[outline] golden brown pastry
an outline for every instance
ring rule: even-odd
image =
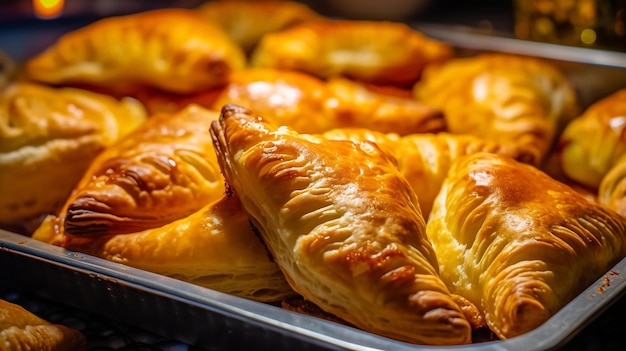
[[[63,217],[48,216],[33,235],[34,239],[130,266],[171,277],[233,295],[264,302],[277,301],[294,295],[277,265],[271,260],[265,248],[250,226],[247,214],[242,209],[239,200],[230,193],[188,216],[159,227],[132,233],[109,236],[98,236],[78,237],[65,235],[63,231]]]
[[[517,162],[507,156],[485,153],[477,153],[465,157],[454,163],[435,202],[427,227],[427,232],[438,258],[441,275],[451,291],[468,299],[482,311],[489,326],[497,336],[503,339],[523,334],[541,325],[626,255],[626,222],[615,212],[588,201],[569,187],[553,179],[535,167]]]
[[[566,176],[573,180],[593,189],[597,189],[602,179],[606,174],[626,151],[626,87],[598,101],[587,108],[580,116],[569,123],[560,137],[558,150],[559,162]]]
[[[85,350],[87,345],[85,336],[80,331],[63,325],[51,323],[41,318],[19,305],[0,299],[0,351],[33,350],[60,351],[74,351]]]
[[[53,88],[27,82],[14,82],[0,92],[0,194],[0,224],[9,224],[57,211],[96,155],[145,121],[146,113],[142,105],[134,99],[116,100],[108,96],[72,88]]]
[[[460,157],[477,152],[487,152],[503,154],[514,158],[522,162],[533,163],[532,155],[523,148],[513,143],[497,143],[474,136],[445,133],[445,132],[435,134],[427,133],[402,136],[392,133],[385,134],[365,129],[335,129],[322,134],[325,138],[337,140],[370,141],[375,143],[384,151],[389,153],[396,159],[398,168],[417,194],[420,207],[424,218],[428,219],[434,200],[439,191],[452,163]]]
[[[393,160],[373,143],[330,140],[310,135],[301,135],[288,128],[277,128],[243,107],[226,105],[218,121],[212,123],[211,130],[219,161],[227,181],[240,197],[242,204],[272,255],[294,290],[324,310],[362,329],[391,338],[421,344],[462,344],[471,342],[471,328],[463,313],[439,278],[437,271],[437,260],[424,233],[425,223],[417,204],[417,198],[407,182],[396,169]]]
[[[65,233],[69,235],[85,236],[130,233],[161,226],[170,222],[187,216],[222,196],[224,181],[219,168],[208,130],[210,123],[218,117],[219,113],[195,105],[191,105],[175,114],[154,115],[140,127],[101,153],[92,163],[59,213],[64,219]]]
[[[305,4],[296,1],[264,0],[259,1],[253,0],[211,0],[200,5],[196,9],[208,22],[218,26],[246,51],[250,53],[264,35],[285,29],[295,24],[311,20],[320,20],[324,18]]]
[[[427,37],[404,24],[398,22],[342,20],[325,20],[321,21],[308,21],[278,32],[266,34],[252,53],[251,65],[258,67],[271,67],[303,71],[324,78],[343,76],[353,79],[381,85],[397,85],[404,86],[411,85],[418,80],[424,67],[433,62],[437,62],[450,58],[453,52],[449,45]]]
[[[602,179],[598,191],[598,202],[617,212],[626,218],[626,153],[620,159],[615,162]]]
[[[540,162],[544,159],[554,140],[559,126],[578,114],[577,98],[574,89],[563,74],[553,65],[539,59],[514,55],[485,53],[477,56],[457,58],[438,65],[431,65],[425,71],[421,81],[414,86],[415,96],[423,103],[443,109],[448,130],[453,133],[471,134],[495,141],[512,141],[525,146],[536,155],[535,159]]]
[[[154,87],[165,91],[183,94],[200,91],[225,84],[231,71],[245,66],[245,56],[241,48],[220,29],[204,20],[200,15],[191,10],[168,8],[121,16],[105,18],[66,34],[46,50],[30,59],[25,63],[25,72],[30,79],[46,83],[62,85],[86,85],[105,88],[119,94],[128,94],[143,86]]]
[[[442,131],[446,127],[441,111],[424,105],[395,91],[389,92],[343,78],[332,78],[327,82],[306,73],[281,69],[263,68],[251,68],[234,72],[229,83],[218,96],[212,107],[217,110],[226,104],[235,104],[247,107],[276,125],[286,125],[301,133],[320,133],[333,128],[346,127],[359,127],[385,132],[395,132],[400,134]]]

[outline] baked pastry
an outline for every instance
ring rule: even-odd
[[[243,107],[226,104],[218,121],[212,123],[211,130],[219,161],[227,182],[239,196],[242,204],[272,255],[294,290],[326,312],[334,315],[359,328],[394,339],[423,344],[462,344],[471,342],[471,326],[438,276],[436,258],[424,233],[425,223],[417,204],[417,198],[406,181],[397,170],[392,159],[372,143],[330,140],[310,135],[301,135],[288,128],[277,128]]]
[[[184,94],[201,91],[225,84],[233,70],[242,68],[246,62],[243,50],[219,28],[209,23],[193,10],[168,8],[121,16],[105,18],[66,34],[44,51],[25,62],[25,73],[29,79],[50,84],[92,86],[106,89],[116,94],[131,94],[140,87],[147,86],[175,93]]]
[[[159,227],[126,234],[77,237],[66,235],[63,230],[63,217],[48,216],[33,235],[34,239],[137,268],[171,277],[194,284],[237,296],[264,302],[278,301],[294,295],[277,265],[271,260],[264,246],[252,230],[246,213],[241,207],[239,200],[230,192],[190,215]]]
[[[252,0],[238,0],[234,1],[218,0],[204,2],[195,9],[210,23],[218,26],[223,30],[248,53],[252,51],[262,37],[266,34],[276,32],[287,28],[295,24],[312,20],[320,20],[325,18],[305,4],[295,1],[267,0],[258,1]]]
[[[421,81],[414,86],[414,94],[419,101],[443,110],[448,130],[452,133],[470,134],[496,141],[512,141],[525,146],[535,154],[535,159],[541,162],[546,156],[551,147],[560,127],[576,116],[579,112],[577,98],[575,91],[564,75],[553,65],[540,59],[506,54],[486,53],[475,56],[456,58],[443,63],[429,66],[425,71]]]
[[[109,96],[72,88],[53,88],[29,82],[14,82],[0,92],[0,194],[0,225],[15,225],[19,222],[57,211],[97,154],[136,128],[146,120],[146,111],[138,101],[131,99],[116,100]]]
[[[626,218],[626,153],[620,159],[615,162],[602,179],[599,186],[597,194],[598,196],[597,201],[601,204],[615,211]]]
[[[251,68],[234,72],[229,83],[216,98],[211,108],[218,109],[227,104],[235,104],[251,109],[274,124],[288,126],[300,133],[320,133],[333,128],[348,127],[367,128],[383,132],[395,132],[400,134],[442,131],[446,127],[441,111],[421,104],[409,96],[402,96],[400,92],[371,88],[367,85],[344,78],[332,78],[326,82],[314,76],[301,72],[281,69],[263,68]]]
[[[219,113],[195,105],[191,105],[175,114],[154,115],[136,130],[105,150],[95,158],[59,213],[64,219],[65,234],[79,236],[106,235],[135,232],[160,226],[189,215],[222,196],[224,183],[208,131],[209,124],[218,117]]]
[[[428,133],[400,136],[394,133],[380,133],[365,129],[335,129],[322,134],[325,138],[337,140],[368,141],[376,143],[382,150],[391,154],[397,162],[397,167],[409,183],[417,195],[421,211],[425,219],[428,219],[433,203],[450,168],[452,163],[463,156],[474,153],[481,152],[497,153],[509,156],[521,162],[533,163],[533,155],[523,148],[513,143],[498,143],[474,136],[454,134],[443,132],[435,134]]]
[[[597,189],[602,179],[626,151],[626,87],[596,102],[587,108],[580,116],[569,123],[561,135],[557,152],[559,156],[558,160],[563,171],[568,178],[593,189]]]
[[[450,58],[454,54],[451,46],[439,41],[429,38],[405,24],[397,22],[342,20],[323,20],[321,21],[308,21],[274,33],[266,34],[252,53],[251,65],[258,67],[270,67],[302,71],[324,78],[342,76],[361,81],[382,85],[410,86],[418,80],[424,67],[429,64]]]
[[[66,351],[72,351],[85,350],[87,346],[86,338],[81,332],[76,329],[63,325],[51,323],[41,318],[19,305],[0,299],[0,351],[31,350]]]
[[[435,201],[427,227],[427,232],[438,258],[440,274],[452,292],[467,298],[481,310],[489,327],[501,339],[510,338],[527,332],[539,326],[606,272],[626,254],[626,221],[616,213],[600,205],[589,201],[569,187],[553,179],[535,167],[520,163],[506,156],[486,153],[477,153],[465,157],[454,163]]]

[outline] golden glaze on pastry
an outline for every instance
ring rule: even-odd
[[[509,338],[528,332],[543,323],[626,255],[626,222],[615,212],[588,201],[569,187],[555,180],[534,167],[517,162],[506,156],[484,153],[478,153],[464,157],[453,165],[434,204],[427,227],[428,236],[437,254],[441,275],[452,292],[465,297],[481,309],[490,328],[499,338]]]
[[[418,196],[419,204],[424,218],[428,219],[434,200],[453,162],[459,158],[466,155],[479,152],[486,152],[504,154],[526,163],[533,163],[532,155],[523,148],[511,143],[497,143],[470,135],[461,135],[442,132],[435,134],[427,133],[402,136],[392,133],[385,134],[365,129],[335,129],[322,134],[325,138],[337,140],[368,141],[374,142],[384,151],[389,153],[396,159],[398,168]]]
[[[19,305],[0,299],[0,351],[33,350],[62,351],[74,351],[85,350],[87,345],[85,336],[77,330],[63,325],[51,323],[41,318],[29,311]]]
[[[626,87],[598,101],[590,106],[577,118],[573,120],[568,124],[560,138],[558,152],[560,165],[567,177],[593,189],[597,189],[602,179],[606,174],[626,151]]]
[[[105,18],[66,34],[44,51],[26,62],[25,71],[29,78],[41,82],[62,85],[84,84],[99,87],[125,94],[132,93],[139,86],[155,87],[166,91],[184,94],[200,91],[225,84],[231,71],[242,68],[246,63],[243,50],[220,29],[210,24],[199,15],[191,10],[169,8],[122,16]]]
[[[220,113],[191,105],[175,114],[163,114],[153,116],[135,131],[108,148],[93,161],[61,211],[59,216],[64,216],[65,233],[69,235],[96,235],[130,233],[156,227],[187,216],[222,196],[224,181],[219,168],[208,130],[210,124]]]
[[[562,73],[549,63],[533,58],[501,54],[482,54],[474,57],[457,58],[438,65],[432,65],[425,70],[422,80],[414,86],[415,96],[423,103],[443,109],[448,130],[453,133],[471,134],[496,141],[515,142],[526,147],[535,153],[537,162],[543,160],[551,146],[560,125],[573,118],[578,113],[577,98],[574,90]]]
[[[252,110],[274,124],[288,126],[300,133],[320,133],[333,128],[348,127],[367,128],[383,132],[395,132],[401,134],[443,131],[445,124],[441,111],[427,106],[399,93],[373,89],[366,85],[343,78],[332,78],[327,82],[306,73],[288,70],[265,68],[252,68],[234,72],[229,83],[219,95],[212,107],[217,110],[226,104],[237,104]]]
[[[626,154],[625,154],[616,162],[615,162],[602,179],[598,191],[598,202],[617,212],[626,218]]]
[[[34,239],[61,246],[69,250],[81,252],[123,264],[174,278],[234,295],[259,301],[276,301],[294,295],[278,267],[270,258],[265,248],[253,231],[246,214],[241,207],[238,199],[232,194],[227,195],[190,215],[159,227],[132,233],[109,236],[74,237],[63,234],[63,217],[48,216],[34,234]]]
[[[16,82],[0,91],[0,195],[0,223],[10,223],[57,211],[97,154],[145,121],[146,113],[141,103],[131,99],[116,100],[111,97],[77,89],[67,88],[58,89],[32,83]]]
[[[362,329],[391,338],[422,344],[462,344],[471,342],[471,328],[463,313],[439,278],[437,271],[437,260],[425,235],[425,223],[417,204],[417,198],[406,181],[397,170],[392,159],[370,142],[335,141],[309,135],[301,135],[288,128],[276,128],[248,110],[238,106],[226,105],[218,121],[212,123],[211,130],[219,161],[227,181],[234,189],[272,255],[294,290],[326,311]]]
[[[323,78],[327,78],[339,75],[361,81],[384,85],[411,85],[418,80],[424,67],[428,64],[450,58],[453,53],[451,46],[429,38],[402,23],[347,20],[325,20],[323,21],[310,21],[296,25],[281,31],[265,35],[252,53],[251,64],[258,67],[271,67],[303,71]]]
[[[238,0],[234,1],[222,0],[212,0],[199,5],[196,9],[208,22],[218,26],[224,31],[247,52],[251,52],[264,35],[285,29],[295,24],[311,20],[322,20],[322,16],[304,4],[296,1],[266,0],[259,1],[253,0]]]

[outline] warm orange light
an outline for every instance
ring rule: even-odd
[[[33,6],[36,16],[40,18],[46,19],[58,17],[61,13],[63,9],[64,4],[64,0],[33,0]]]

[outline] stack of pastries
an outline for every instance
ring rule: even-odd
[[[23,64],[17,79],[3,88],[0,104],[0,187],[6,187],[0,205],[0,225],[12,229],[28,221],[24,234],[42,241],[245,298],[274,303],[304,298],[331,319],[395,340],[428,345],[461,345],[479,341],[478,333],[487,330],[491,340],[511,338],[537,328],[626,255],[625,183],[621,178],[626,162],[621,152],[624,94],[620,93],[584,110],[579,104],[575,88],[554,63],[530,57],[490,52],[461,58],[449,44],[429,38],[402,23],[328,19],[302,4],[285,1],[215,1],[192,9],[164,9],[103,19],[67,34]],[[614,151],[598,168],[587,155],[602,154],[607,147]],[[263,13],[276,13],[274,18],[258,23]]]

